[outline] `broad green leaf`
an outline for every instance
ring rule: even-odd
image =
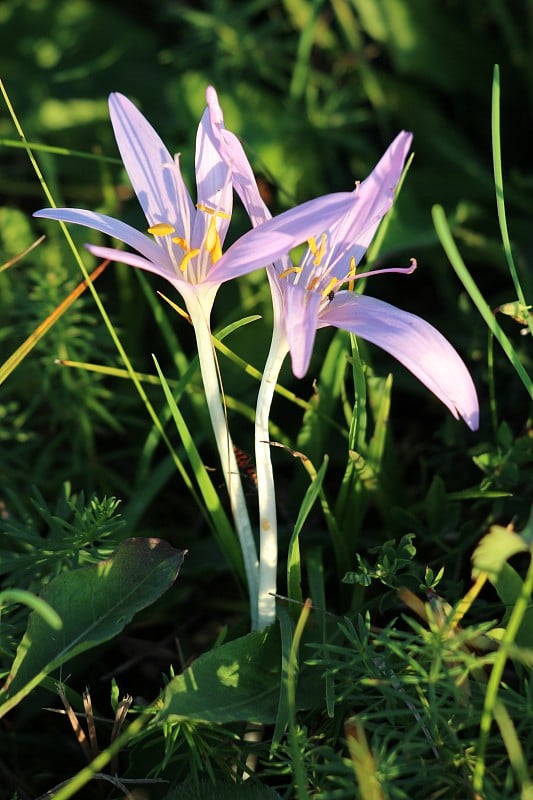
[[[530,548],[530,550],[533,546],[533,506],[528,520],[525,527],[521,531],[520,535]]]
[[[205,800],[280,800],[280,795],[272,788],[262,784],[249,782],[240,784],[232,783],[220,783],[214,784],[206,779],[197,783],[190,779],[183,784],[173,789],[165,796],[164,800],[197,800],[201,798]]]
[[[183,562],[184,552],[175,549],[164,541],[153,538],[132,538],[122,542],[113,556],[94,565],[60,574],[44,587],[40,596],[62,618],[63,626],[60,631],[51,631],[49,626],[36,611],[30,614],[27,630],[20,644],[9,676],[0,693],[0,717],[10,710],[51,672],[75,656],[112,638],[122,630],[137,612],[155,601],[174,581]]]
[[[496,581],[506,561],[516,553],[528,551],[527,544],[519,534],[500,526],[491,526],[489,533],[481,539],[472,556],[473,568],[473,576],[477,577],[480,572],[486,572],[492,584]]]
[[[167,719],[190,719],[218,723],[249,721],[268,724],[276,719],[280,687],[280,672],[281,662],[279,629],[274,626],[262,631],[255,631],[203,654],[188,668],[167,685],[161,703],[161,709],[156,720],[157,725]]]
[[[485,537],[481,540],[472,557],[473,565],[473,576],[476,577],[481,572],[487,572],[489,580],[493,586],[506,610],[503,621],[505,625],[523,589],[523,581],[518,572],[506,561],[514,555],[520,552],[527,552],[529,548],[522,535],[499,526],[493,526]],[[516,644],[520,646],[530,646],[533,639],[533,607],[529,606],[525,613],[515,638]]]
[[[504,621],[508,618],[511,611],[522,589],[523,581],[517,571],[509,563],[504,563],[496,576],[488,576],[506,610]]]

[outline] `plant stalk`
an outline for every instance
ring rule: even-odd
[[[255,451],[260,530],[259,582],[258,605],[258,628],[261,630],[274,622],[276,614],[275,597],[277,582],[277,562],[278,558],[276,502],[275,487],[271,458],[269,436],[269,418],[275,388],[284,359],[288,351],[286,339],[281,327],[275,325],[271,344],[258,394],[255,425]]]
[[[195,333],[201,375],[208,409],[224,476],[236,529],[241,548],[248,587],[252,630],[258,627],[257,599],[258,595],[258,566],[257,551],[253,535],[240,475],[221,397],[221,388],[214,347],[212,341],[209,317],[210,308],[206,310],[205,305],[187,298],[187,307]]]

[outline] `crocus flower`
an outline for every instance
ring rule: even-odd
[[[269,443],[269,417],[274,390],[284,358],[290,351],[293,373],[302,378],[308,369],[317,329],[330,325],[350,331],[382,347],[398,359],[446,404],[455,417],[461,416],[473,430],[478,426],[478,402],[473,382],[465,365],[450,343],[434,328],[422,319],[381,301],[354,292],[356,269],[372,239],[382,218],[391,207],[412,138],[411,133],[401,132],[390,146],[370,176],[354,188],[353,199],[332,224],[326,225],[318,215],[314,234],[309,240],[309,248],[298,266],[293,266],[286,255],[267,266],[273,301],[274,325],[271,345],[257,400],[255,424],[255,450],[260,519],[259,596],[258,598],[259,628],[274,622],[277,567],[277,528],[275,490]],[[233,183],[254,225],[262,227],[270,217],[270,212],[260,197],[250,164],[237,137],[225,129],[223,117],[216,95],[208,93],[207,98],[214,139],[221,155],[231,168]],[[411,273],[417,264],[413,261],[410,267],[391,271]]]
[[[172,157],[156,132],[132,103],[121,94],[113,93],[109,99],[110,114],[116,140],[128,175],[147,220],[147,233],[141,232],[119,220],[84,209],[53,208],[35,212],[37,217],[79,224],[99,231],[123,242],[136,252],[100,246],[88,246],[95,256],[120,262],[152,272],[169,281],[182,296],[195,332],[201,373],[208,407],[241,547],[250,596],[252,627],[257,627],[257,593],[258,571],[257,553],[233,448],[221,399],[216,361],[211,340],[210,315],[217,289],[225,281],[250,271],[281,257],[312,234],[318,212],[330,225],[350,199],[350,193],[339,193],[311,201],[285,213],[246,233],[223,254],[222,247],[232,216],[232,167],[220,156],[210,122],[209,109],[205,111],[197,131],[195,165],[198,203],[193,202],[182,178],[178,156]],[[217,98],[213,88],[209,96]]]
[[[198,128],[195,160],[197,191],[197,204],[193,202],[181,175],[179,156],[172,157],[156,132],[131,101],[121,94],[112,93],[109,100],[110,117],[123,162],[147,221],[147,234],[109,216],[82,209],[56,208],[40,210],[33,216],[78,224],[95,229],[125,243],[136,252],[127,252],[110,247],[88,246],[89,251],[98,257],[121,262],[155,273],[172,283],[182,296],[190,312],[198,301],[209,316],[217,289],[226,280],[246,273],[278,258],[309,237],[316,226],[317,212],[331,223],[346,203],[348,193],[338,193],[310,201],[271,220],[260,230],[250,230],[222,255],[222,247],[232,214],[232,192],[231,169],[218,152],[206,109]]]
[[[354,200],[332,225],[324,225],[319,217],[307,251],[298,266],[293,266],[285,256],[268,266],[273,302],[276,347],[290,352],[293,373],[302,378],[308,370],[317,329],[331,325],[349,331],[381,347],[403,364],[446,405],[456,418],[462,417],[471,429],[477,429],[479,416],[477,394],[468,369],[451,344],[432,326],[417,316],[397,308],[383,301],[353,292],[357,278],[388,272],[411,273],[417,264],[413,261],[408,268],[396,268],[356,274],[357,269],[385,213],[390,209],[412,139],[411,133],[401,132],[391,144],[369,177],[357,184],[353,193]],[[232,169],[234,185],[254,225],[260,225],[271,216],[259,194],[252,170],[237,138],[224,128],[222,112],[215,96],[208,96],[213,132],[220,152]]]

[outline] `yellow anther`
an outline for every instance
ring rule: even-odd
[[[355,280],[354,280],[356,272],[356,264],[355,257],[352,256],[350,260],[350,268],[349,275],[348,290],[353,292],[354,288]]]
[[[278,277],[281,279],[286,277],[291,274],[297,274],[301,272],[302,272],[303,267],[293,266],[289,268],[288,268],[280,273]]]
[[[192,258],[200,253],[200,249],[192,249],[187,252],[184,256],[181,262],[179,267],[181,272],[185,272],[189,262]]]
[[[331,278],[330,280],[324,289],[323,288],[322,294],[324,297],[328,296],[334,291],[336,286],[337,286],[338,282],[336,278]]]
[[[314,291],[316,288],[319,282],[319,276],[314,276],[306,288],[309,291]]]
[[[222,251],[220,239],[216,225],[216,218],[214,215],[210,221],[205,240],[205,247],[211,255],[214,264],[222,255]]]
[[[312,252],[315,257],[313,262],[314,266],[319,266],[324,256],[326,248],[327,237],[325,233],[322,233],[321,239],[320,246],[313,251]]]
[[[186,240],[185,239],[181,237],[175,236],[176,237],[172,237],[172,242],[177,244],[182,247],[182,249],[186,252],[190,249],[188,244]]]
[[[308,240],[308,245],[310,250],[313,255],[315,255],[318,249],[315,237],[310,237]]]
[[[165,236],[174,233],[175,228],[168,223],[162,222],[151,226],[147,229],[149,233],[155,236]]]
[[[211,208],[202,204],[197,204],[196,206],[198,210],[202,211],[208,214],[214,215],[214,216],[230,220],[231,219],[231,215],[225,212],[214,209]]]

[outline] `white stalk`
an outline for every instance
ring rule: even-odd
[[[275,621],[276,611],[277,562],[278,558],[277,525],[275,486],[271,458],[269,436],[269,420],[274,391],[284,359],[288,351],[286,339],[281,326],[274,325],[274,332],[257,399],[255,427],[255,450],[260,529],[259,584],[258,607],[258,628],[261,630]]]
[[[232,513],[242,552],[250,600],[250,609],[252,629],[256,629],[258,625],[257,597],[258,593],[258,564],[257,551],[247,508],[240,475],[221,397],[221,390],[214,348],[212,343],[209,319],[209,309],[205,309],[206,303],[195,302],[187,298],[187,307],[195,333],[201,374],[209,413],[231,506]]]

